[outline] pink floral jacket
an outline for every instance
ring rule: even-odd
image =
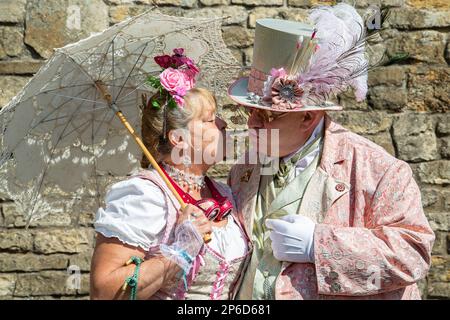
[[[380,147],[366,139],[351,132],[326,117],[324,144],[321,161],[305,192],[299,213],[310,217],[317,223],[314,235],[315,263],[283,263],[282,271],[276,282],[275,299],[421,299],[416,282],[425,277],[430,265],[432,246],[435,238],[422,209],[420,191],[412,176],[412,172],[408,164],[393,157]],[[250,237],[260,175],[259,165],[238,164],[230,171],[229,182],[236,200],[239,217]]]

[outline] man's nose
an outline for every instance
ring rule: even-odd
[[[264,124],[261,118],[261,117],[258,116],[257,112],[253,112],[249,115],[247,123],[249,129],[254,129],[263,128],[264,126]]]

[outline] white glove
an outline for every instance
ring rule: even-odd
[[[278,219],[266,219],[266,225],[270,230],[270,237],[272,244],[273,255],[278,260],[299,263],[314,263],[314,237],[315,223],[309,218],[299,215],[288,215]]]

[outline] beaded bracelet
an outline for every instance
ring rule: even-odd
[[[131,287],[130,300],[137,300],[137,299],[138,277],[141,263],[144,261],[141,257],[132,256],[125,264],[127,266],[133,263],[136,265],[133,275],[127,278],[124,283],[121,290],[126,291],[128,285],[129,286]]]
[[[179,253],[180,256],[187,261],[188,264],[190,264],[194,261],[193,260],[192,256],[188,254],[185,250],[180,250]],[[182,278],[184,283],[185,289],[186,290],[188,289],[187,282],[187,274],[186,270],[183,269],[183,273]]]

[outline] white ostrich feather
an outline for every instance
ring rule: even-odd
[[[332,7],[324,6],[313,9],[310,14],[310,19],[314,22],[317,33],[319,47],[313,56],[310,64],[309,69],[299,75],[299,81],[305,86],[311,88],[309,94],[308,98],[320,100],[327,99],[351,87],[355,90],[355,94],[357,101],[361,101],[365,99],[367,92],[367,79],[368,61],[365,56],[365,47],[367,39],[365,31],[364,21],[354,8],[350,5],[341,3]]]

